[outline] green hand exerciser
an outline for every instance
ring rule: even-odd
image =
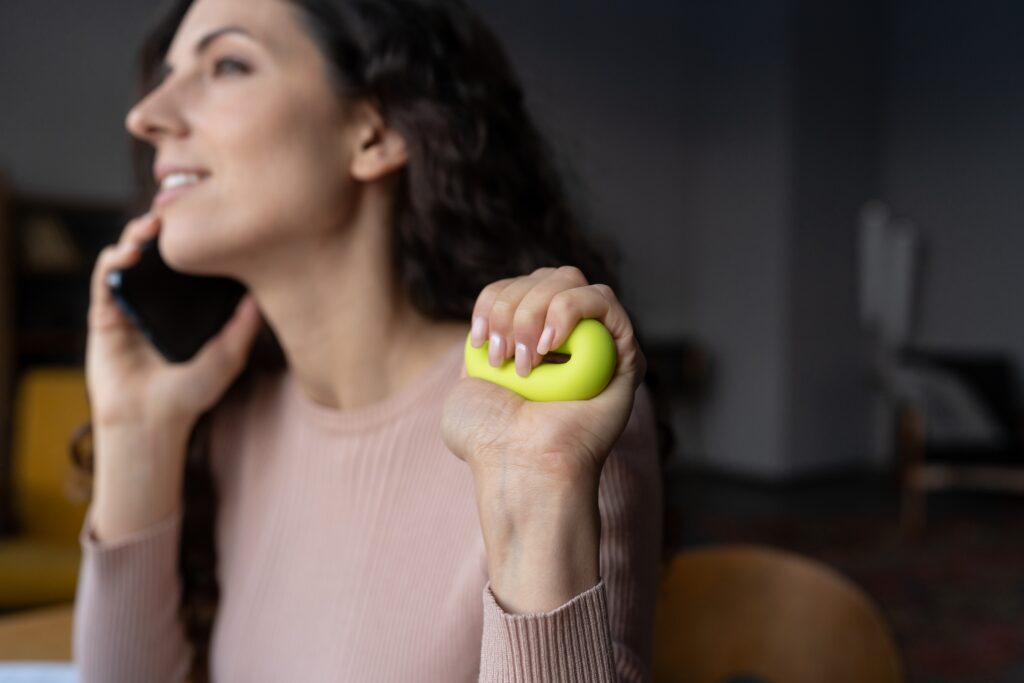
[[[610,381],[615,369],[617,357],[614,340],[602,323],[593,319],[584,319],[579,322],[564,343],[551,353],[569,356],[565,363],[542,363],[533,369],[527,378],[517,375],[513,360],[506,360],[499,368],[492,367],[488,361],[488,342],[475,349],[467,335],[464,355],[467,374],[502,386],[532,401],[556,401],[587,400],[600,394]]]

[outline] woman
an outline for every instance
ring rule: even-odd
[[[542,144],[523,107],[522,93],[494,37],[459,0],[199,0],[177,3],[143,50],[148,93],[128,113],[127,129],[154,151],[153,178],[160,187],[149,212],[126,227],[118,245],[103,250],[93,274],[86,363],[95,444],[94,497],[82,536],[84,553],[75,618],[75,654],[83,681],[156,681],[211,677],[217,681],[348,680],[646,680],[661,522],[652,414],[640,385],[645,365],[626,313],[609,286],[603,261],[578,236]],[[231,321],[191,362],[166,364],[118,310],[104,284],[107,272],[133,264],[143,242],[157,237],[164,260],[183,272],[234,276],[250,289]],[[619,364],[603,394],[585,402],[533,403],[462,372],[463,340],[488,344],[493,365],[511,361],[524,376],[584,318],[599,318],[615,337]],[[253,345],[265,323],[279,347],[280,367],[260,366]]]

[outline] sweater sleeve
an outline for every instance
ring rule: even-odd
[[[506,613],[496,601],[488,583],[483,590],[483,624],[480,683],[532,683],[554,681],[570,683],[637,683],[651,681],[650,663],[661,538],[662,492],[651,401],[646,388],[641,386],[628,425],[605,463],[599,486],[599,506],[601,519],[600,576],[599,583],[548,613],[519,615]]]
[[[183,511],[159,523],[112,543],[103,542],[93,534],[91,506],[86,514],[80,537],[82,557],[76,594],[73,625],[73,655],[81,683],[110,683],[146,681],[156,683],[178,683],[187,679],[191,672],[193,652],[180,616],[182,592],[179,558],[184,516]],[[240,424],[238,420],[243,403],[239,394],[225,397],[212,414],[209,436],[210,471],[217,477],[222,453],[232,451]]]
[[[73,652],[81,683],[130,681],[177,682],[186,679],[191,661],[191,655],[178,614],[181,590],[177,569],[182,517],[180,513],[158,524],[113,543],[102,542],[92,534],[91,507],[80,535],[80,543],[83,551],[73,620]]]

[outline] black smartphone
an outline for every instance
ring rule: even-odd
[[[106,282],[119,306],[160,353],[170,362],[183,362],[192,358],[201,347],[220,330],[230,318],[246,290],[242,284],[230,278],[188,275],[174,270],[161,258],[156,239],[146,242],[141,248],[139,260],[129,268],[109,272]]]

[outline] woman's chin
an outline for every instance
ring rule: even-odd
[[[216,257],[217,250],[208,243],[178,234],[173,230],[163,229],[159,237],[158,247],[162,258],[172,269],[184,273],[194,275],[220,275],[223,271],[218,266],[222,260]]]

